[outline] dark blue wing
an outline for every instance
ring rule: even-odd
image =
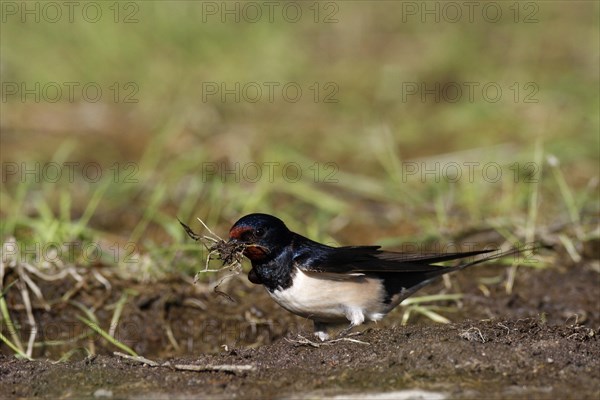
[[[335,273],[370,272],[430,272],[445,270],[450,268],[431,264],[452,260],[470,257],[490,252],[495,250],[488,250],[452,253],[409,253],[382,251],[379,246],[362,246],[332,247],[323,245],[305,238],[298,235],[294,242],[294,264],[299,268],[306,271]]]

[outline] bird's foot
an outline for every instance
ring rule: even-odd
[[[313,333],[317,338],[323,342],[329,339],[329,335],[327,332],[328,325],[324,322],[314,321],[314,333]]]
[[[342,338],[343,337],[355,336],[360,334],[360,332],[357,332],[351,333],[352,329],[356,326],[354,324],[350,324],[349,326],[342,330],[338,333],[338,337]]]
[[[322,344],[330,344],[335,342],[344,341],[353,341],[353,339],[349,339],[350,337],[360,335],[362,332],[350,332],[356,325],[351,323],[350,325],[337,334],[335,338],[331,339],[329,334],[327,332],[328,324],[323,322],[314,321],[314,336],[319,339]],[[315,343],[299,335],[300,342],[306,342],[303,344],[308,344],[314,347],[320,347],[314,345],[320,343]]]
[[[316,331],[313,333],[315,337],[317,337],[320,341],[324,342],[328,340],[329,339],[329,335],[327,332],[323,331]]]
[[[326,339],[320,342],[312,341],[303,336],[298,333],[298,340],[295,340],[286,338],[285,340],[297,346],[309,346],[317,348],[328,345],[333,345],[340,342],[344,341],[353,343],[367,345],[371,345],[368,342],[362,341],[348,337],[341,337],[334,339]],[[355,334],[350,335],[355,337]]]

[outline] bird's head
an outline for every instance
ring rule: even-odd
[[[238,220],[232,227],[229,232],[229,242],[239,243],[245,245],[243,254],[254,262],[260,262],[268,260],[274,257],[282,248],[290,243],[292,237],[292,233],[280,219],[267,214],[256,213],[247,215]]]

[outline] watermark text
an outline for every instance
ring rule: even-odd
[[[139,87],[136,82],[113,82],[107,85],[104,85],[97,82],[78,82],[74,81],[62,82],[25,82],[3,81],[1,88],[1,100],[4,104],[9,101],[32,102],[38,103],[77,102],[81,101],[91,103],[96,103],[100,101],[119,103],[139,103],[138,97]]]
[[[201,178],[203,182],[218,180],[222,182],[245,182],[249,183],[266,182],[272,183],[279,179],[283,179],[286,183],[293,183],[308,179],[315,183],[337,183],[340,181],[335,177],[339,170],[338,164],[331,162],[327,162],[323,163],[315,162],[309,165],[302,165],[296,162],[250,162],[244,163],[206,162],[201,165]]]
[[[315,82],[305,85],[298,82],[279,82],[275,81],[257,82],[202,82],[202,102],[215,101],[225,103],[229,102],[238,103],[244,102],[247,103],[273,103],[277,101],[283,101],[289,103],[297,103],[304,98],[317,103],[338,103],[339,84],[332,82]]]
[[[117,23],[139,23],[140,7],[137,2],[129,1],[27,1],[2,1],[0,6],[1,18],[2,23],[18,22],[23,23],[57,23],[61,22],[76,23],[84,22],[94,24],[105,20]]]
[[[516,23],[539,23],[539,3],[532,1],[515,1],[511,2],[497,1],[402,1],[401,19],[403,23],[413,22],[428,23],[456,23],[463,22],[474,23],[478,22],[497,23],[504,21]]]
[[[339,6],[337,2],[330,1],[296,2],[265,1],[261,2],[255,1],[203,1],[201,4],[201,21],[204,23],[218,22],[223,23],[251,23],[266,22],[270,23],[279,22],[283,22],[295,24],[305,20],[315,23],[319,23],[330,24],[339,22],[338,16],[339,10]]]
[[[27,183],[72,183],[76,181],[83,181],[87,183],[97,183],[104,177],[110,177],[114,183],[140,183],[136,176],[139,171],[139,166],[133,162],[128,162],[122,163],[116,162],[106,168],[96,162],[88,162],[68,161],[63,163],[53,162],[5,162],[1,163],[1,177],[2,183],[12,182]]]
[[[538,93],[540,89],[537,83],[533,82],[514,82],[509,85],[505,85],[498,82],[477,82],[473,81],[457,82],[414,82],[403,82],[401,85],[401,102],[406,103],[412,101],[419,101],[423,103],[431,102],[436,103],[452,103],[465,102],[472,103],[477,102],[496,103],[502,100],[509,101],[516,103],[539,103]]]
[[[496,162],[488,162],[468,161],[456,162],[452,161],[448,162],[412,162],[408,161],[401,164],[401,179],[403,184],[412,181],[439,183],[441,182],[456,183],[461,182],[472,183],[476,182],[495,183],[502,181],[504,179],[511,179],[515,183],[537,183],[539,179],[540,169],[539,165],[533,162],[528,162],[522,163],[516,162],[507,166]]]

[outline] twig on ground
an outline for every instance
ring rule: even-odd
[[[163,363],[159,363],[140,356],[133,356],[118,352],[113,352],[115,356],[143,364],[153,367],[161,367],[170,368],[181,371],[193,371],[197,372],[210,371],[215,371],[237,373],[256,370],[256,366],[252,365],[231,365],[227,364],[223,365],[205,365],[183,364],[178,364],[172,365],[168,362]]]
[[[162,365],[158,363],[141,356],[134,356],[126,354],[119,352],[113,352],[114,355],[119,357],[133,361],[144,364],[146,364],[153,367],[158,367]]]
[[[235,373],[239,372],[255,370],[257,368],[253,365],[193,365],[177,364],[173,366],[176,370],[187,371],[195,371],[199,372],[206,371],[218,371]]]

